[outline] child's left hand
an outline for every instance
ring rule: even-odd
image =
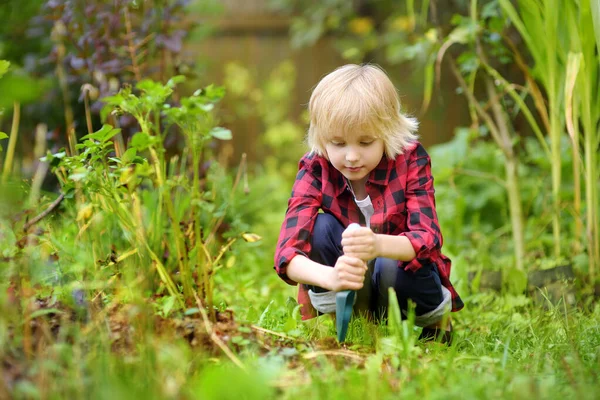
[[[342,240],[341,242],[344,254],[359,258],[366,261],[378,257],[380,253],[379,248],[379,243],[376,235],[370,228],[363,227],[353,230],[345,230],[342,235]]]

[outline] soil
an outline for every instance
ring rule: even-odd
[[[199,313],[188,316],[165,318],[155,314],[150,305],[146,308],[128,304],[118,304],[101,307],[91,303],[87,316],[49,297],[35,299],[26,314],[35,316],[25,324],[24,328],[17,332],[13,328],[9,329],[9,340],[20,344],[10,348],[8,353],[2,355],[2,379],[0,379],[0,397],[5,393],[10,393],[15,384],[21,380],[35,381],[32,370],[36,357],[43,358],[47,346],[59,340],[70,342],[74,340],[74,332],[79,331],[82,335],[91,334],[97,329],[109,328],[108,344],[115,354],[134,354],[137,350],[136,345],[146,340],[142,335],[149,330],[154,331],[156,337],[167,338],[171,341],[175,338],[182,338],[200,354],[210,357],[226,357],[223,350],[216,341],[219,341],[231,350],[233,354],[238,354],[245,349],[250,349],[262,355],[271,354],[280,354],[285,357],[290,369],[305,372],[307,365],[321,362],[320,356],[326,356],[342,369],[350,363],[362,365],[364,358],[354,351],[348,350],[345,344],[340,345],[334,337],[308,342],[279,333],[237,322],[232,311],[228,310],[216,312],[216,320],[209,323],[209,328],[213,335],[207,331],[207,325]],[[296,347],[304,349],[304,353],[297,351]]]

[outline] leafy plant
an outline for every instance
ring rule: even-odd
[[[596,2],[567,3],[566,8],[557,9],[558,3],[551,1],[540,3],[524,0],[518,2],[518,11],[509,1],[499,0],[501,6],[523,38],[536,64],[530,73],[543,85],[549,101],[547,109],[543,104],[538,109],[549,132],[551,148],[554,211],[553,226],[556,257],[560,256],[559,194],[562,184],[560,151],[561,139],[567,129],[573,142],[574,158],[574,179],[578,189],[581,178],[579,156],[580,138],[579,125],[583,128],[583,147],[585,156],[581,163],[585,170],[587,218],[586,231],[590,279],[595,280],[595,269],[600,263],[600,236],[598,218],[599,205],[597,172],[600,167],[597,155],[600,139],[598,107],[600,100],[596,90],[599,74],[597,47],[600,46],[600,37],[593,15],[600,15],[600,8]],[[579,201],[575,204],[576,220],[583,219]]]
[[[181,98],[178,104],[169,104],[175,85],[185,80],[179,76],[171,79],[165,85],[149,80],[140,81],[134,89],[127,87],[114,96],[105,98],[105,118],[109,110],[132,115],[142,129],[132,137],[128,147],[121,156],[113,155],[115,144],[111,141],[120,131],[108,125],[82,138],[82,142],[76,146],[77,154],[70,156],[63,152],[46,157],[61,181],[63,193],[80,192],[86,203],[79,205],[79,219],[82,232],[88,229],[93,247],[95,242],[94,236],[101,233],[100,225],[92,229],[100,215],[113,218],[128,249],[124,253],[134,252],[144,265],[154,265],[161,283],[178,306],[195,304],[194,287],[200,289],[201,299],[212,309],[212,275],[226,250],[236,241],[234,236],[225,243],[219,243],[217,232],[223,220],[228,201],[219,191],[216,171],[213,167],[202,177],[202,164],[207,157],[205,144],[212,139],[229,140],[232,132],[220,127],[215,127],[214,106],[222,97],[225,92],[220,88],[212,86],[197,91],[191,96]],[[186,144],[183,155],[167,161],[165,157],[164,139],[172,126],[181,130]],[[151,275],[151,269],[142,269],[142,275]],[[196,280],[192,271],[198,271]],[[174,270],[179,274],[175,280]],[[221,217],[210,217],[208,213]]]

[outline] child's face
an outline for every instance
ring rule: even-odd
[[[355,134],[357,135],[334,136],[326,143],[325,148],[328,157],[333,166],[354,184],[364,184],[369,174],[380,162],[384,153],[384,144],[382,139],[379,139],[369,134]]]

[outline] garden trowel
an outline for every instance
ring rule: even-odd
[[[346,290],[344,291],[337,292],[336,297],[336,325],[338,341],[343,342],[346,336],[350,319],[351,319],[356,293],[355,291]],[[353,223],[348,226],[347,230],[352,230],[360,228],[360,224]]]

